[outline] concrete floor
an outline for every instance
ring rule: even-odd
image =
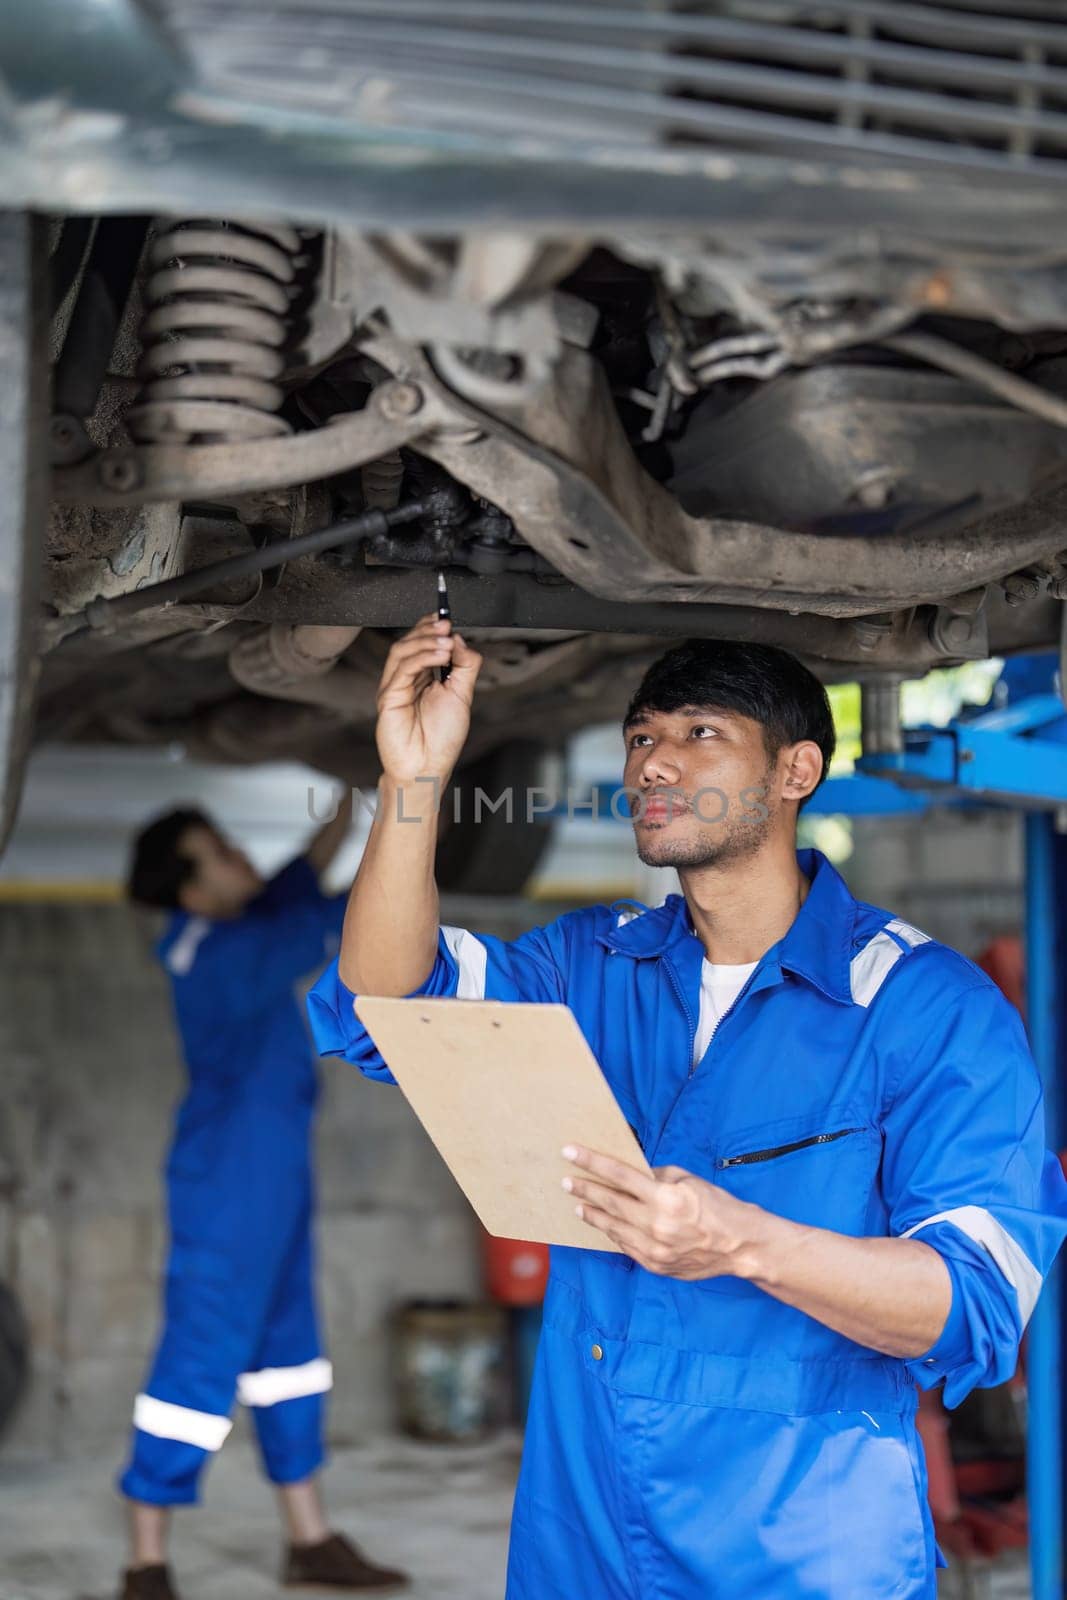
[[[334,1525],[362,1543],[373,1557],[408,1568],[414,1580],[409,1600],[502,1600],[509,1519],[520,1445],[515,1435],[468,1447],[429,1446],[394,1436],[336,1452],[325,1479]],[[6,1464],[0,1455],[0,1600],[111,1600],[122,1559],[121,1506],[109,1484],[113,1463],[92,1459],[38,1465]],[[276,1600],[280,1537],[272,1500],[259,1475],[249,1442],[234,1438],[213,1465],[203,1507],[177,1514],[172,1563],[186,1600]],[[952,1570],[942,1578],[938,1600],[1027,1600],[1029,1589],[1025,1557],[1014,1556],[965,1580]]]
[[[392,1436],[361,1448],[336,1451],[325,1480],[333,1524],[365,1547],[369,1555],[407,1569],[414,1579],[409,1600],[501,1600],[512,1495],[519,1457],[518,1436],[506,1436],[481,1446],[428,1446]],[[0,1600],[110,1600],[123,1554],[121,1508],[109,1482],[113,1462],[89,1461],[6,1466],[0,1455]],[[172,1546],[173,1568],[185,1600],[278,1600],[277,1570],[282,1546],[271,1495],[259,1477],[252,1447],[233,1439],[212,1466],[203,1507],[177,1513]]]

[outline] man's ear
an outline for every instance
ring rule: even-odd
[[[784,799],[800,802],[812,793],[820,781],[823,770],[823,753],[815,741],[805,740],[782,751],[785,764],[782,793]]]

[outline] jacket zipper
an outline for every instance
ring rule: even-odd
[[[756,974],[753,973],[718,1020],[708,1046],[709,1052],[720,1037],[722,1029],[747,993]],[[700,1063],[693,1061],[693,1050],[695,1043],[695,1027],[690,1038],[690,1062],[689,1077],[694,1075]]]
[[[693,1059],[697,1025],[672,962],[665,956],[663,962],[672,987],[687,1021],[688,1035],[687,1078],[680,1088],[651,1148],[656,1151],[687,1084],[695,1074],[697,1064]],[[719,1020],[708,1047],[709,1051],[719,1037],[723,1025],[736,1008],[748,990],[753,980],[754,973]]]
[[[663,963],[668,973],[671,984],[683,1012],[686,1018],[688,1030],[688,1048],[689,1076],[692,1076],[692,1061],[696,1035],[696,1021],[692,1014],[680,982],[669,958],[663,957]]]
[[[686,1085],[692,1075],[692,1059],[696,1036],[696,1021],[692,1014],[673,964],[668,957],[664,956],[661,961],[668,974],[670,983],[687,1022],[688,1034],[688,1053],[689,1071],[655,1137],[645,1152],[650,1160],[649,1153],[657,1150]]]
[[[809,1147],[833,1142],[862,1131],[858,1128],[848,1128],[814,1136],[779,1146],[718,1159],[716,1165],[720,1169],[763,1162]]]

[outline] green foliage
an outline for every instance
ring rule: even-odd
[[[982,706],[988,703],[1003,662],[995,660],[967,663],[958,667],[932,671],[923,678],[904,682],[901,691],[901,709],[904,726],[930,725],[943,726],[957,715],[962,705]],[[839,745],[830,770],[832,776],[842,776],[852,772],[860,750],[861,713],[859,683],[830,685],[828,691]]]
[[[830,769],[830,776],[840,776],[852,773],[855,762],[861,752],[861,704],[860,687],[858,683],[848,683],[828,686],[828,691],[837,737],[837,748]]]

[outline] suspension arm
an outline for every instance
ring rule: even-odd
[[[345,415],[318,429],[287,437],[201,445],[152,445],[106,450],[78,465],[53,471],[53,496],[57,502],[117,506],[235,494],[320,480],[378,459],[424,435],[432,423],[420,414],[421,396],[412,384],[393,380],[376,389],[361,412]]]

